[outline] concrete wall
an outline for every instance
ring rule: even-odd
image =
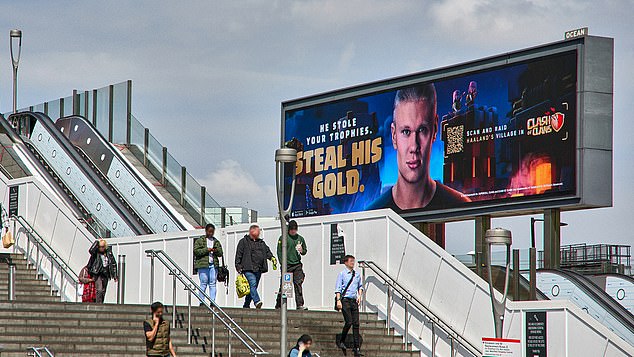
[[[354,255],[360,260],[373,260],[415,296],[438,318],[479,349],[482,336],[494,336],[490,299],[487,283],[393,212],[388,210],[378,211],[304,219],[299,220],[301,234],[307,239],[308,253],[303,260],[307,277],[304,285],[306,304],[311,309],[332,309],[335,277],[342,267],[338,265],[330,265],[330,224],[337,223],[345,237],[346,252]],[[624,356],[634,352],[631,347],[606,328],[575,307],[562,302],[533,302],[529,303],[508,303],[507,310],[505,336],[522,338],[525,312],[536,309],[549,311],[549,349],[553,350],[552,355],[576,356],[570,351],[595,338],[601,340],[607,355]],[[163,249],[184,269],[191,271],[193,240],[202,234],[202,230],[188,232],[184,235],[173,234],[111,239],[116,254],[126,254],[127,268],[126,302],[149,303],[150,259],[143,253],[147,249]],[[238,225],[219,230],[216,236],[222,243],[226,253],[226,263],[232,272],[228,295],[220,285],[216,301],[222,306],[240,307],[243,301],[236,298],[233,281],[235,277],[234,256],[237,243],[247,232],[248,225]],[[427,356],[431,353],[431,320],[421,312],[410,309],[409,335],[414,347]],[[383,282],[366,269],[367,309],[385,317],[387,312],[387,301]],[[172,304],[172,279],[157,261],[156,266],[155,299]],[[279,271],[270,271],[263,277],[259,291],[266,308],[273,308],[279,281]],[[400,333],[404,332],[404,303],[397,294],[391,304],[394,329]],[[450,339],[436,324],[434,341],[437,355],[450,355]],[[274,253],[279,231],[278,222],[269,222],[262,225],[264,239]],[[179,284],[177,292],[177,304],[186,303],[187,296]],[[567,333],[571,323],[578,324],[573,333]],[[465,349],[458,347],[458,355],[468,355]],[[115,296],[112,290],[109,295],[110,302]],[[587,340],[581,337],[586,334],[592,337]],[[293,309],[294,303],[291,299],[289,306]],[[558,354],[566,350],[569,354]]]

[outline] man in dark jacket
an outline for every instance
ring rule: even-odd
[[[113,278],[117,283],[118,279],[117,266],[111,247],[108,246],[105,240],[101,239],[93,243],[89,250],[90,258],[88,265],[90,274],[95,281],[96,295],[96,303],[103,303],[105,297],[108,281]]]
[[[262,307],[262,303],[257,290],[262,273],[268,272],[268,264],[267,260],[272,260],[275,268],[277,262],[271,251],[264,241],[260,237],[260,226],[253,224],[249,230],[249,234],[239,241],[236,251],[235,264],[238,274],[244,274],[249,283],[250,289],[250,294],[245,297],[244,308],[249,308],[252,300],[258,309]]]
[[[221,242],[214,237],[215,227],[213,224],[207,224],[205,231],[206,235],[199,238],[195,241],[193,250],[195,258],[194,267],[197,271],[200,281],[200,286],[203,293],[209,286],[209,296],[212,302],[215,302],[216,292],[217,270],[219,266],[219,257],[222,257],[223,253]],[[203,295],[199,293],[199,299],[203,306],[205,299]]]

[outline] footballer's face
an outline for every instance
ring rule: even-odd
[[[435,109],[435,103],[431,103],[427,100],[417,100],[415,101],[403,101],[398,103],[394,110],[393,121],[391,127],[393,147],[397,150],[397,160],[399,175],[398,179],[401,179],[410,184],[422,183],[429,175],[429,165],[432,147],[437,131],[437,117]]]

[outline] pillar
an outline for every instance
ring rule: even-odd
[[[549,269],[558,269],[560,266],[561,247],[560,216],[560,208],[552,208],[544,210],[544,225],[543,227],[544,231],[543,235],[544,239],[544,268]]]
[[[491,228],[491,216],[478,216],[475,220],[475,253],[476,273],[480,276],[482,276],[486,269],[487,255],[487,247],[485,239],[485,235],[487,230]]]

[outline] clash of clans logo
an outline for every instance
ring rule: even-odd
[[[526,125],[527,135],[532,136],[537,136],[547,134],[554,132],[559,132],[562,128],[564,124],[565,118],[565,114],[558,111],[551,107],[549,111],[545,112],[543,116],[536,117],[528,119]]]

